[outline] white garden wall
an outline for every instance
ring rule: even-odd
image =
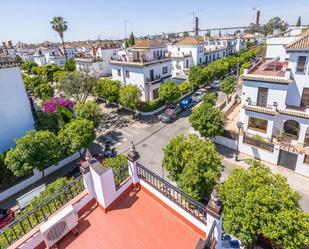
[[[22,190],[28,187],[38,181],[42,178],[42,172],[38,171],[39,170],[34,170],[32,176],[21,182],[4,191],[0,193],[0,202],[12,196]],[[44,171],[45,175],[46,176],[52,173],[66,165],[79,157],[79,153],[78,152],[59,162],[59,163],[48,168]]]

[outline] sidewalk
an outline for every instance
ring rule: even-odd
[[[298,191],[309,195],[309,178],[305,176],[299,174],[280,166],[267,163],[268,162],[263,162],[263,164],[264,164],[270,168],[273,173],[277,173],[282,175],[286,177],[287,178],[287,182],[291,185],[291,187]],[[244,161],[247,159],[253,159],[253,158],[249,156],[242,153],[239,154],[239,158],[240,160],[236,162],[235,159],[235,151],[229,148],[219,145],[217,145],[217,149],[218,151],[224,158],[222,162],[227,165],[234,165],[234,166],[239,168],[239,165],[240,166],[244,168],[249,168],[249,165]]]

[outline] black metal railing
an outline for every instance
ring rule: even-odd
[[[274,151],[274,144],[261,140],[248,136],[245,134],[243,138],[243,143],[244,143],[263,149],[272,152]]]
[[[237,132],[232,131],[228,130],[224,130],[222,134],[220,135],[225,137],[228,138],[235,140],[239,140],[238,139],[239,136]]]
[[[116,190],[119,189],[119,188],[124,181],[129,177],[128,165],[126,164],[121,167],[116,169],[113,169],[114,178],[115,182]]]
[[[69,184],[59,191],[43,201],[43,202],[27,212],[22,212],[20,216],[0,230],[0,248],[6,248],[25,235],[31,230],[42,222],[48,220],[46,219],[71,200],[85,189],[83,181],[83,177],[82,175],[75,179]]]
[[[217,223],[218,222],[214,221],[210,230],[208,234],[207,235],[207,236],[205,244],[204,249],[210,249],[214,248],[214,246],[217,242],[215,237],[214,234],[215,228]]]
[[[207,219],[207,214],[205,205],[193,199],[189,196],[168,182],[151,171],[143,166],[137,162],[137,173],[140,178],[149,184],[170,200],[186,211],[194,217],[206,225]]]

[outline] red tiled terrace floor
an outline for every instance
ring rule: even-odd
[[[195,247],[200,237],[201,236],[180,219],[142,190],[137,191],[133,190],[126,196],[106,214],[100,207],[94,207],[86,212],[80,219],[78,227],[79,231],[79,235],[75,237],[70,233],[58,243],[59,248],[76,249],[82,249],[86,248],[97,249],[120,249],[118,248],[135,249],[139,248],[146,249],[171,249],[175,248],[180,249],[189,249]]]
[[[272,62],[268,62],[255,66],[257,67],[253,67],[249,72],[249,74],[256,75],[267,76],[284,77],[285,75],[285,71],[289,63],[277,61],[270,61]]]

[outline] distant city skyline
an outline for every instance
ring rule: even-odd
[[[94,0],[83,1],[79,0],[71,1],[54,0],[50,1],[45,0],[41,1],[30,0],[26,1],[17,0],[1,2],[2,12],[0,18],[1,25],[0,32],[0,41],[12,40],[14,44],[18,41],[36,43],[45,41],[60,42],[59,36],[51,28],[50,22],[54,16],[62,16],[69,22],[69,28],[65,35],[65,41],[74,41],[92,39],[123,39],[125,35],[125,20],[127,20],[127,36],[132,32],[137,36],[141,36],[189,30],[193,30],[193,11],[200,19],[200,28],[208,28],[238,26],[246,26],[253,22],[254,8],[261,11],[261,24],[265,23],[271,18],[277,16],[291,24],[296,24],[298,17],[302,16],[302,24],[309,24],[309,5],[308,0],[289,1],[285,0],[271,0],[249,1],[238,0],[230,1],[226,0],[216,1],[194,0],[181,2],[177,1],[165,1],[161,0],[151,1],[136,0],[115,2]]]

